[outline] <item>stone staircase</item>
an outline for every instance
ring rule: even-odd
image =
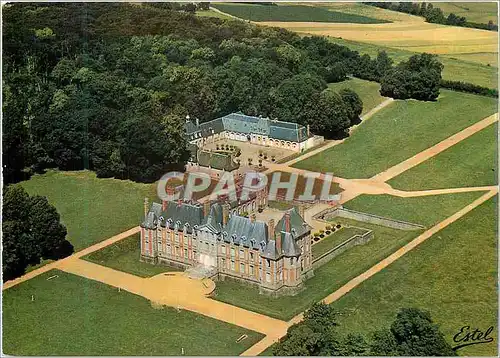
[[[188,269],[185,271],[189,278],[201,280],[206,278],[210,278],[217,274],[217,268],[215,267],[201,265],[197,265]]]

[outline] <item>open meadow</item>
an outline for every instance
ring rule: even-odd
[[[392,179],[388,183],[396,189],[407,190],[416,190],[480,186],[496,185],[498,176],[498,156],[497,152],[498,148],[498,125],[494,124],[486,128],[430,159]]]
[[[441,90],[441,94],[436,102],[424,102],[412,100],[403,101],[398,100],[378,112],[355,130],[343,143],[328,149],[293,165],[295,168],[317,171],[332,172],[337,176],[348,178],[368,178],[381,172],[405,160],[490,115],[497,111],[497,101],[492,98],[445,90]]]
[[[155,184],[142,184],[129,181],[113,179],[101,179],[96,177],[95,173],[88,171],[64,172],[50,171],[45,174],[33,176],[30,180],[20,183],[30,195],[42,195],[47,197],[50,203],[54,205],[60,214],[62,223],[67,227],[68,233],[67,238],[73,245],[76,252],[117,234],[139,225],[144,215],[143,203],[146,196],[151,201],[157,197]]]
[[[497,327],[497,293],[496,289],[497,273],[496,267],[497,259],[497,196],[475,209],[460,220],[439,232],[418,247],[389,266],[334,303],[333,306],[341,312],[339,323],[342,331],[361,333],[368,335],[375,330],[389,326],[400,307],[417,307],[429,310],[434,321],[439,325],[447,340],[453,345],[453,336],[465,325],[485,331],[490,326]],[[482,355],[497,356],[497,328],[493,332],[494,341],[490,344],[477,344],[458,350],[459,355],[476,356]]]
[[[238,355],[263,337],[260,334],[191,312],[167,307],[153,308],[148,300],[122,290],[91,280],[56,270],[52,270],[3,292],[3,353],[11,355],[59,355],[63,356],[94,355],[114,356],[171,355]],[[239,343],[235,342],[244,333],[249,337]],[[47,280],[54,275],[59,276]]]
[[[413,223],[430,227],[453,214],[463,207],[479,198],[485,192],[468,192],[464,193],[458,193],[416,197],[403,198],[389,195],[362,195],[347,202],[343,207],[353,210]]]

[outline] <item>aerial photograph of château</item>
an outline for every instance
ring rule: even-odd
[[[362,2],[321,1],[37,2],[10,1],[2,3],[2,355],[20,356],[498,356],[498,211],[498,1]]]

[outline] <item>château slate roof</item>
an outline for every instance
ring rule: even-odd
[[[296,123],[285,122],[277,120],[272,120],[268,118],[249,116],[240,112],[236,112],[210,121],[199,124],[198,126],[191,121],[186,121],[185,126],[185,133],[189,140],[193,140],[197,138],[206,137],[225,131],[247,134],[254,134],[267,136],[274,139],[288,141],[301,142],[307,139],[307,128]]]
[[[312,229],[308,226],[295,208],[288,210],[291,232],[286,232],[285,214],[279,221],[275,228],[274,237],[268,238],[268,228],[267,223],[236,215],[232,215],[224,228],[223,226],[223,206],[219,203],[212,203],[208,215],[204,215],[203,206],[199,203],[170,201],[166,203],[165,211],[160,203],[153,203],[144,221],[140,226],[150,229],[156,229],[158,224],[164,227],[175,228],[176,222],[178,230],[183,230],[187,223],[186,229],[190,234],[195,226],[201,229],[205,228],[216,234],[221,234],[221,238],[228,243],[232,243],[260,251],[263,257],[275,260],[282,256],[291,257],[299,256],[302,252],[296,240]],[[281,251],[277,248],[276,241],[277,236],[281,241]]]
[[[250,218],[234,215],[229,220],[223,231],[223,238],[225,242],[233,242],[238,245],[242,244],[245,247],[249,247],[255,249],[259,249],[262,241],[265,245],[268,241],[267,234],[268,231],[266,223],[256,220],[252,222]]]
[[[285,211],[290,214],[290,227],[294,229],[296,237],[300,237],[306,233],[311,230],[311,228],[300,215],[295,207]],[[286,232],[285,214],[278,222],[275,227],[275,234],[278,234],[282,232]]]

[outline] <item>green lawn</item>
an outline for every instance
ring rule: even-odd
[[[11,355],[108,355],[106,356],[180,355],[184,347],[184,355],[220,355],[225,356],[238,355],[263,337],[262,335],[251,331],[187,311],[179,311],[171,308],[155,309],[146,299],[101,283],[56,270],[52,270],[3,292],[3,353]],[[239,343],[234,342],[243,334],[247,334],[248,338]],[[56,274],[60,276],[48,281],[45,279]]]
[[[376,19],[364,16],[333,11],[324,8],[300,5],[282,5],[276,6],[270,5],[223,3],[212,3],[211,6],[223,12],[237,17],[242,19],[259,22],[264,21],[304,22],[324,22],[347,23],[360,23],[369,24],[386,23],[390,21]]]
[[[414,223],[430,227],[448,217],[475,200],[485,193],[483,192],[470,192],[468,193],[460,193],[428,196],[405,198],[397,197],[389,195],[361,195],[348,202],[343,206],[349,209],[357,211],[365,212],[381,216]]]
[[[140,235],[137,234],[85,256],[83,258],[91,262],[142,277],[150,277],[164,272],[173,271],[182,271],[182,270],[174,267],[163,265],[155,265],[148,263],[139,261],[140,255]]]
[[[479,328],[484,332],[489,326],[493,326],[494,341],[489,344],[477,344],[458,350],[459,355],[477,356],[482,355],[497,356],[497,277],[497,201],[492,199],[441,231],[385,269],[368,280],[332,305],[341,311],[340,322],[342,330],[366,333],[390,325],[400,307],[417,307],[429,310],[435,322],[439,324],[447,339],[453,344],[452,339],[462,326],[469,325],[472,329]]]
[[[422,231],[412,231],[408,232],[354,221],[336,217],[334,222],[348,225],[365,227],[374,231],[374,238],[364,245],[356,246],[346,251],[314,271],[314,276],[305,282],[306,289],[294,296],[286,296],[275,299],[265,295],[260,295],[257,288],[228,280],[217,283],[215,299],[257,312],[281,319],[287,320],[310,307],[311,304],[322,299],[356,276],[367,270],[375,263],[383,259],[418,235]]]
[[[338,230],[322,239],[318,242],[312,245],[312,251],[313,259],[317,258],[323,254],[344,242],[352,237],[357,234],[363,234],[367,231],[358,228],[350,227],[344,227]]]
[[[498,88],[497,65],[496,61],[489,60],[485,63],[482,59],[479,63],[473,61],[472,55],[462,54],[453,54],[448,55],[440,55],[438,56],[444,67],[442,74],[443,79],[448,80],[468,82],[478,85],[493,88]],[[378,52],[383,50],[397,63],[406,60],[411,56],[416,54],[416,52],[382,46],[337,38],[328,37],[332,42],[345,46],[362,54],[367,54],[373,57],[377,56]],[[488,62],[492,66],[487,66]],[[489,59],[489,55],[486,57]]]
[[[497,99],[445,90],[441,90],[441,94],[438,100],[434,102],[425,102],[413,100],[398,100],[378,112],[368,120],[360,125],[352,135],[341,144],[328,149],[293,165],[297,168],[315,171],[332,172],[338,176],[346,178],[369,178],[411,157],[497,111]]]
[[[129,181],[110,179],[98,179],[92,171],[64,172],[50,171],[43,175],[36,175],[21,184],[31,195],[35,194],[46,196],[51,204],[55,206],[60,214],[62,221],[68,230],[68,239],[73,245],[77,251],[87,247],[140,224],[144,214],[144,197],[148,196],[151,200],[156,197],[156,186],[152,184],[142,184]]]
[[[380,84],[376,82],[369,81],[363,80],[356,78],[351,78],[345,81],[337,83],[330,83],[328,86],[328,90],[332,90],[336,92],[346,88],[353,90],[358,94],[361,99],[363,103],[363,110],[362,114],[366,113],[384,101],[387,97],[381,96],[379,92],[380,88]]]
[[[497,138],[498,126],[494,124],[475,134],[434,157],[390,180],[389,183],[395,188],[406,190],[415,190],[492,185],[497,184],[498,166],[498,158],[497,154],[498,142]]]

